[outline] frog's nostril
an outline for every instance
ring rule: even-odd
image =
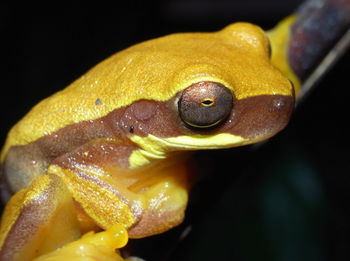
[[[290,97],[281,96],[277,96],[273,98],[271,102],[270,112],[279,111],[281,111],[287,109],[289,108],[285,108],[291,103],[287,101],[289,101]]]
[[[275,99],[272,102],[272,108],[278,110],[282,109],[285,105],[285,101],[280,97]]]

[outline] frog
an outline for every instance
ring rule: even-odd
[[[292,81],[273,64],[269,37],[259,26],[238,21],[216,32],[204,33],[176,33],[143,42],[118,52],[95,66],[67,87],[38,103],[11,129],[1,153],[1,198],[6,204],[0,226],[0,260],[32,260],[79,239],[85,232],[106,230],[117,224],[126,230],[129,238],[141,238],[162,233],[178,225],[183,221],[190,191],[195,179],[196,166],[191,161],[192,153],[198,150],[226,149],[260,142],[272,137],[286,126],[293,112],[295,100],[295,91]]]

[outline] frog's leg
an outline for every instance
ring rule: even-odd
[[[185,177],[184,167],[179,165],[165,173],[161,170],[148,170],[142,177],[142,173],[138,173],[125,177],[119,176],[116,180],[111,174],[100,172],[93,168],[89,169],[82,166],[74,169],[66,169],[56,165],[50,165],[49,172],[58,175],[64,180],[71,192],[79,210],[88,217],[101,228],[106,229],[112,225],[116,224],[120,224],[127,228],[130,237],[135,238],[144,237],[149,235],[161,233],[177,225],[182,221],[187,201],[187,187],[183,185]],[[126,187],[123,181],[129,178],[135,181],[130,185]]]
[[[60,177],[51,174],[47,174],[36,179],[29,187],[18,192],[12,197],[5,208],[3,217],[1,221],[0,236],[0,244],[1,248],[0,255],[0,260],[5,261],[20,261],[31,260],[36,257],[53,250],[80,237],[80,232],[75,209],[71,194]]]
[[[176,157],[176,159],[156,162],[144,168],[132,168],[128,159],[139,152],[139,148],[103,139],[97,139],[55,159],[48,168],[48,172],[56,175],[62,178],[70,191],[76,203],[80,220],[84,215],[100,228],[106,229],[115,224],[120,224],[127,228],[130,237],[135,238],[143,237],[163,232],[182,222],[187,201],[188,190],[187,169],[182,160]]]

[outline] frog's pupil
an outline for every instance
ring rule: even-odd
[[[210,98],[206,98],[208,99],[204,99],[202,102],[202,105],[205,106],[210,106],[214,105],[214,100]]]

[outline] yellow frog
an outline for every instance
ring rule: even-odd
[[[144,42],[117,53],[96,66],[65,89],[40,102],[20,121],[11,130],[1,154],[1,176],[2,198],[8,202],[2,218],[0,234],[0,260],[22,261],[30,260],[50,252],[80,238],[82,234],[90,230],[109,229],[116,224],[126,229],[130,238],[140,238],[163,232],[179,224],[183,219],[192,180],[193,167],[189,162],[190,152],[195,150],[229,148],[259,142],[274,135],[287,125],[294,106],[294,89],[291,83],[271,62],[269,41],[264,31],[257,26],[247,23],[235,23],[218,32],[175,34]]]

